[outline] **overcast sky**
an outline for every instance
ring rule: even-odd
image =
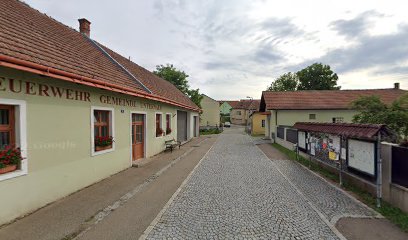
[[[391,88],[394,82],[400,82],[402,87],[408,90],[408,20],[406,12],[408,5],[405,1],[322,0],[316,1],[221,0],[119,0],[115,1],[107,0],[25,0],[29,5],[65,24],[78,30],[77,18],[87,18],[91,23],[91,37],[151,71],[159,64],[172,63],[190,75],[189,80],[191,86],[216,99],[238,99],[247,97],[260,98],[261,92],[278,76],[289,71],[297,71],[315,62],[328,63],[339,76],[338,84],[344,89]]]

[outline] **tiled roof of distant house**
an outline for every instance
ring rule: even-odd
[[[232,109],[238,109],[255,110],[255,111],[259,110],[260,101],[262,101],[258,99],[251,100],[243,99],[241,100],[234,104],[236,105],[232,107],[234,108]]]
[[[198,107],[172,84],[158,77],[149,71],[132,62],[113,51],[73,29],[72,29],[19,1],[13,0],[0,1],[0,64],[4,66],[32,72],[64,80],[145,98],[170,104],[195,111],[199,111]]]
[[[239,101],[226,101],[233,109],[237,108],[239,104]]]
[[[261,106],[261,111],[270,110],[290,110],[313,109],[350,109],[352,102],[360,97],[374,95],[379,96],[382,101],[387,104],[391,104],[392,102],[408,92],[408,91],[392,88],[390,89],[357,90],[320,90],[298,91],[279,92],[265,91],[262,93]]]

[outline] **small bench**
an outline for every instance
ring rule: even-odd
[[[177,147],[178,146],[180,150],[181,144],[181,142],[179,141],[177,141],[174,139],[166,141],[165,142],[166,150],[171,150],[172,153],[173,149]]]

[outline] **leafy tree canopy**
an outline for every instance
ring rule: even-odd
[[[353,122],[357,123],[372,124],[385,124],[391,129],[395,131],[400,137],[407,138],[408,136],[408,94],[405,94],[389,106],[382,102],[378,96],[370,96],[362,97],[354,101],[352,104],[353,110],[354,108],[360,112],[353,117]]]
[[[187,78],[190,76],[183,71],[181,71],[177,69],[172,65],[174,64],[166,64],[165,66],[163,65],[157,65],[155,71],[153,71],[154,74],[170,82],[174,85],[181,91],[185,94],[187,94],[189,87]]]
[[[341,86],[337,86],[337,82],[338,78],[337,74],[331,70],[329,65],[324,65],[320,63],[315,63],[295,73],[289,72],[282,75],[275,80],[267,89],[267,91],[285,91],[308,90],[339,90]]]
[[[294,73],[293,73],[290,72],[286,73],[277,78],[267,89],[269,91],[296,91],[298,83],[298,79],[296,74]]]
[[[199,92],[199,89],[189,89],[190,87],[188,83],[188,79],[186,79],[190,76],[188,75],[183,71],[179,70],[172,65],[174,64],[168,64],[164,65],[157,65],[155,71],[153,71],[154,74],[170,82],[174,85],[182,92],[188,96],[195,104],[201,108],[201,104],[200,103],[202,99],[203,98]]]
[[[301,70],[296,73],[299,80],[299,84],[297,90],[339,90],[341,86],[337,86],[337,82],[338,78],[337,74],[331,70],[329,65],[324,65],[320,63],[315,63]]]

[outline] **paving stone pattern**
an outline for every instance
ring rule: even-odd
[[[270,160],[251,142],[251,138],[242,134],[230,134],[221,134],[218,140],[187,183],[177,196],[150,233],[147,239],[339,239],[319,215],[284,177],[278,170],[275,164]]]
[[[278,167],[291,182],[311,201],[313,205],[318,208],[320,212],[324,214],[330,221],[335,220],[342,216],[353,216],[374,217],[378,215],[377,213],[357,203],[337,188],[329,184],[317,176],[313,175],[309,171],[293,161],[275,161]]]

